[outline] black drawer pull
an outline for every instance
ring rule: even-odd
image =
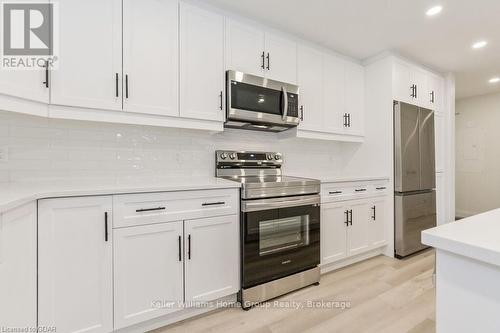
[[[355,192],[364,192],[368,190],[364,188],[362,189],[355,189]]]
[[[104,213],[105,225],[105,242],[108,242],[109,237],[108,228],[108,212],[106,212]]]
[[[140,212],[155,211],[164,210],[167,208],[165,207],[158,207],[154,208],[149,208],[141,209],[137,209],[136,212]]]
[[[376,190],[382,190],[386,189],[386,187],[377,187]]]
[[[328,193],[331,195],[344,193],[341,191],[332,191]]]
[[[182,243],[181,237],[179,234],[178,239],[178,261],[182,261],[181,250],[182,246],[181,242]]]
[[[226,203],[222,201],[218,202],[214,202],[202,203],[202,206],[210,206],[219,205],[223,205]]]

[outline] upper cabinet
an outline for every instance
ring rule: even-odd
[[[224,120],[225,81],[224,64],[224,18],[218,14],[193,6],[181,3],[180,30],[180,113],[182,117],[222,121]]]
[[[271,79],[294,84],[297,82],[297,44],[293,41],[277,35],[265,32],[256,28],[231,20],[227,20],[226,25],[226,69],[238,71],[259,76],[264,76]]]
[[[123,0],[123,73],[122,77],[123,83],[123,110],[127,111],[159,115],[174,116],[179,116],[178,101],[178,0]]]
[[[46,78],[46,69],[31,70],[0,69],[0,94],[16,97],[38,102],[47,103],[49,102],[49,87]]]
[[[345,62],[345,83],[344,108],[347,121],[345,124],[343,121],[343,125],[345,132],[351,135],[355,135],[362,136],[364,132],[364,110],[365,106],[364,104],[365,82],[364,67],[358,64],[350,62]]]
[[[444,78],[411,64],[399,60],[395,60],[393,67],[394,100],[397,100],[422,107],[432,109],[438,113],[442,111],[444,98]]]
[[[60,24],[59,35],[60,53],[57,70],[51,70],[51,103],[59,105],[114,110],[122,110],[122,62],[121,27],[122,23],[121,10],[121,0],[67,0],[59,3],[59,16]],[[89,25],[89,17],[92,21]]]

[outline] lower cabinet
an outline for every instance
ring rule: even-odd
[[[182,249],[183,221],[115,229],[113,232],[114,244],[114,315],[115,329],[121,328],[173,312],[182,309],[183,295],[183,262]]]
[[[112,229],[112,196],[97,196],[93,197],[66,198],[39,200],[38,208],[38,325],[42,327],[56,327],[58,332],[70,333],[75,332],[104,333],[113,331],[113,314]]]
[[[321,265],[330,264],[368,251],[386,245],[385,228],[387,213],[387,208],[388,198],[385,196],[371,198],[325,203],[322,204],[321,211]]]

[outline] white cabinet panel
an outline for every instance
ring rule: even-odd
[[[393,77],[394,93],[394,97],[396,100],[408,103],[412,103],[413,99],[412,94],[412,84],[413,86],[411,75],[412,77],[410,66],[396,61],[395,63],[394,61]]]
[[[37,295],[37,235],[36,204],[33,202],[4,213],[0,217],[0,323],[3,328],[12,327],[37,327],[37,309],[36,305]]]
[[[123,100],[123,109],[127,111],[160,115],[178,116],[178,0],[123,0],[123,83],[124,87]]]
[[[49,90],[44,83],[46,75],[44,69],[34,70],[12,70],[0,69],[0,94],[3,94],[44,103],[49,103]]]
[[[121,13],[121,0],[67,0],[59,2],[60,34],[60,53],[57,70],[51,70],[51,104],[103,109],[122,110],[122,97],[121,93],[122,83],[122,65],[121,26],[122,22]]]
[[[364,131],[364,86],[365,82],[364,75],[364,67],[355,63],[347,62],[345,66],[345,97],[344,101],[345,105],[345,111],[349,118],[348,125],[345,129],[349,134],[362,135]]]
[[[299,114],[302,120],[299,126],[300,129],[311,130],[320,130],[324,127],[323,110],[323,65],[322,67],[323,60],[322,53],[314,49],[300,45],[298,48],[298,84],[300,88],[299,103]]]
[[[115,329],[121,328],[173,312],[182,308],[183,294],[183,264],[182,247],[183,221],[169,223],[132,227],[114,230],[114,315]]]
[[[435,126],[435,152],[436,172],[440,172],[444,171],[445,153],[445,143],[446,137],[445,130],[444,115],[437,113],[434,114]]]
[[[429,107],[437,113],[441,114],[443,112],[444,104],[444,79],[436,75],[430,75],[428,79],[428,91]]]
[[[369,246],[373,248],[379,247],[385,245],[387,242],[385,230],[385,226],[387,217],[388,201],[387,197],[381,197],[374,200],[369,208],[369,212],[370,216],[368,225],[369,225],[368,233],[369,237]]]
[[[200,302],[213,300],[236,293],[240,289],[239,270],[239,215],[229,215],[225,216],[185,221],[184,229],[185,255],[185,302],[191,301]]]
[[[341,133],[343,130],[343,115],[345,112],[345,94],[346,90],[345,83],[345,61],[333,56],[325,54],[323,58],[323,102],[324,124],[326,132]]]
[[[240,71],[249,74],[263,76],[264,70],[265,55],[264,48],[264,32],[247,25],[231,20],[226,20],[226,69]]]
[[[364,200],[350,203],[350,217],[349,215],[350,224],[347,230],[347,252],[349,256],[352,256],[364,252],[369,249],[369,232],[370,232],[368,223],[370,218],[369,211],[369,202]]]
[[[428,91],[428,72],[425,71],[418,68],[414,68],[412,74],[412,81],[416,86],[416,93],[415,91],[416,96],[414,103],[422,107],[429,108],[430,101]]]
[[[297,45],[294,41],[269,33],[265,33],[265,49],[266,53],[265,66],[266,70],[265,75],[267,78],[293,84],[297,83]]]
[[[220,121],[224,121],[224,84],[225,80],[224,73],[224,18],[217,14],[196,7],[181,3],[180,54],[181,74],[180,78],[181,108],[181,116],[185,117]]]
[[[38,218],[38,325],[47,327],[54,326],[61,332],[80,332],[103,333],[113,331],[113,299],[111,211],[112,207],[112,198],[108,196],[99,196],[95,197],[86,197],[39,200]],[[108,225],[106,229],[106,214]]]
[[[436,175],[436,202],[437,224],[438,226],[447,223],[446,218],[446,186],[444,174],[443,172],[437,172]]]
[[[321,225],[320,229],[321,237],[320,243],[321,245],[321,264],[329,264],[339,260],[344,259],[347,255],[347,233],[346,228],[347,218],[346,216],[347,208],[344,203],[329,203],[327,204],[323,204],[321,208]]]

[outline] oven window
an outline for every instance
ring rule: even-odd
[[[259,255],[262,256],[279,252],[285,251],[296,248],[309,245],[309,215],[303,215],[263,221],[259,222]]]
[[[231,108],[238,109],[247,110],[270,114],[281,115],[282,111],[282,92],[280,91],[239,82],[232,81],[231,94]]]

